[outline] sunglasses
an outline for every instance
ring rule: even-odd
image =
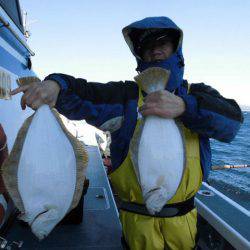
[[[146,39],[142,42],[141,43],[138,49],[139,49],[140,52],[143,53],[147,50],[152,49],[159,46],[168,45],[172,45],[173,47],[173,42],[171,38],[167,37],[167,35],[163,35],[159,37],[151,37]]]

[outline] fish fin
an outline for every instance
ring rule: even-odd
[[[18,214],[18,219],[28,223],[30,224],[33,220],[34,218],[30,215],[28,213],[24,213],[19,215]]]

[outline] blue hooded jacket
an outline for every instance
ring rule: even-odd
[[[209,138],[213,138],[225,142],[230,142],[234,138],[238,131],[243,120],[243,115],[238,105],[234,100],[225,98],[217,91],[211,87],[203,83],[191,84],[188,93],[187,88],[187,81],[183,80],[184,64],[184,60],[182,54],[182,32],[168,17],[150,17],[131,24],[123,29],[123,35],[130,49],[136,58],[138,66],[137,70],[142,71],[149,67],[157,66],[171,70],[171,77],[166,90],[172,91],[183,99],[186,105],[186,109],[184,113],[180,118],[185,126],[199,135],[201,164],[203,172],[203,179],[207,179],[211,165],[211,154]],[[79,120],[84,119],[90,124],[103,130],[109,130],[111,133],[111,138],[112,142],[110,146],[112,165],[113,170],[117,169],[121,164],[127,155],[130,141],[133,135],[138,116],[137,105],[139,96],[138,85],[133,81],[101,83],[88,82],[84,79],[79,78],[77,79],[69,75],[55,73],[46,77],[45,80],[53,80],[57,82],[61,88],[56,105],[57,110],[68,118],[74,120]],[[153,63],[146,63],[141,60],[140,56],[136,53],[132,37],[133,31],[143,31],[152,29],[174,29],[180,33],[180,37],[178,45],[174,54],[168,59],[161,62]]]
[[[161,67],[165,69],[170,70],[171,74],[166,89],[172,93],[183,81],[184,67],[184,60],[182,52],[182,44],[183,32],[173,21],[166,17],[150,17],[133,23],[123,29],[123,33],[125,40],[130,48],[131,51],[136,58],[138,67],[137,66],[137,71],[141,72],[146,69],[152,67]],[[179,31],[180,35],[177,48],[170,58],[157,62],[144,62],[136,52],[131,36],[132,33],[136,33],[136,31],[140,32],[148,29],[157,30],[162,30],[162,31],[166,30],[171,29]]]

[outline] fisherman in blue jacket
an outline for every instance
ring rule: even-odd
[[[184,59],[182,53],[182,41],[183,35],[182,31],[173,21],[166,17],[149,17],[131,24],[123,29],[123,35],[130,49],[137,61],[137,71],[141,72],[151,67],[160,67],[171,71],[170,78],[165,90],[156,92],[146,95],[135,82],[131,81],[110,82],[105,84],[90,82],[63,74],[52,74],[46,77],[42,84],[34,83],[28,86],[23,86],[13,91],[12,94],[24,92],[21,103],[23,109],[27,105],[35,110],[44,103],[56,108],[62,114],[70,119],[77,120],[85,119],[88,123],[105,131],[110,131],[112,142],[110,147],[113,171],[110,175],[112,184],[121,199],[120,215],[125,243],[131,249],[193,249],[196,244],[196,233],[197,212],[194,206],[194,196],[199,189],[202,181],[207,179],[211,165],[211,154],[209,138],[213,138],[225,142],[229,142],[233,140],[243,121],[242,111],[234,100],[225,98],[217,91],[204,83],[190,84],[183,80],[184,66]],[[182,133],[185,140],[186,165],[182,180],[175,195],[170,199],[160,212],[150,216],[145,207],[140,187],[136,177],[131,159],[129,146],[135,130],[137,122],[140,117],[139,112],[144,116],[153,115],[169,118],[176,119],[182,124]],[[170,212],[175,208],[175,213]]]

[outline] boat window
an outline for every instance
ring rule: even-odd
[[[18,0],[0,0],[0,5],[5,11],[17,26],[23,33],[23,31],[22,18],[20,9],[19,2]]]

